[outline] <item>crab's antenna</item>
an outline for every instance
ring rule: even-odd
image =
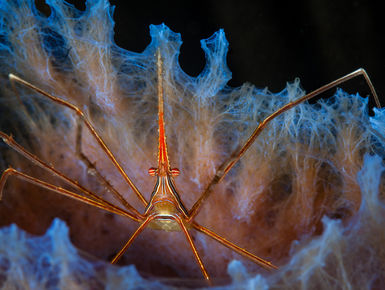
[[[163,86],[163,60],[162,60],[159,48],[156,53],[157,55],[157,66],[158,88],[158,127],[159,132],[158,155],[158,170],[160,171],[164,170],[166,172],[170,170],[169,162],[168,158],[165,132],[164,119],[164,109]]]

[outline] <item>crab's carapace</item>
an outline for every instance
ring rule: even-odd
[[[149,203],[145,211],[145,215],[153,214],[157,217],[150,222],[149,227],[157,229],[162,229],[167,231],[182,230],[179,224],[175,219],[176,216],[181,219],[187,219],[188,213],[176,189],[174,181],[174,177],[179,175],[179,169],[175,168],[171,169],[168,154],[165,130],[164,113],[163,79],[163,65],[160,51],[158,49],[156,54],[157,64],[158,94],[158,168],[149,168],[149,174],[156,177],[156,183]]]

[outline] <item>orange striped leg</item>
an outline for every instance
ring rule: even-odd
[[[372,93],[377,107],[382,108],[377,94],[368,75],[364,69],[360,68],[355,71],[344,76],[321,87],[283,106],[268,116],[261,122],[258,125],[254,131],[245,143],[239,150],[234,152],[217,170],[215,175],[199,198],[192,207],[189,212],[189,217],[188,222],[192,221],[199,211],[204,202],[211,193],[215,185],[221,182],[226,175],[239,160],[254,142],[267,125],[267,124],[278,116],[296,106],[319,95],[336,86],[358,76],[363,76],[365,79]]]
[[[192,225],[195,229],[202,233],[207,235],[228,248],[249,259],[258,264],[266,269],[270,270],[274,269],[276,270],[279,268],[270,262],[263,259],[257,256],[252,254],[244,249],[230,242],[224,238],[220,236],[206,228],[200,225],[193,221]]]
[[[197,250],[189,233],[182,220],[179,217],[174,219],[178,222],[182,229],[190,245],[193,252],[195,258],[197,262],[206,281],[210,282],[210,278],[200,257]]]
[[[0,200],[2,199],[2,195],[5,183],[9,176],[13,175],[21,179],[41,187],[55,192],[82,202],[93,206],[99,208],[103,209],[109,212],[128,217],[136,221],[141,221],[137,217],[128,212],[117,207],[112,204],[99,202],[83,196],[72,192],[60,187],[56,186],[33,177],[12,168],[7,168],[3,173],[0,179]]]
[[[151,215],[149,216],[148,216],[134,233],[131,237],[123,247],[113,259],[112,258],[111,264],[115,264],[122,256],[132,243],[137,236],[141,233],[148,224],[149,222],[155,218],[155,217]]]
[[[84,162],[88,169],[90,169],[94,171],[96,176],[100,179],[104,186],[108,188],[112,194],[115,199],[119,202],[128,210],[133,212],[138,216],[142,218],[145,218],[122,196],[112,185],[99,171],[96,167],[96,165],[90,161],[86,155],[82,151],[81,145],[82,143],[82,124],[78,118],[77,124],[76,143],[76,149],[75,147],[77,157]]]
[[[52,166],[46,163],[41,160],[35,155],[29,152],[16,142],[13,138],[0,131],[0,136],[6,144],[24,157],[29,160],[36,165],[45,170],[51,173],[73,187],[79,190],[89,197],[90,197],[106,205],[111,205],[110,203],[84,187],[77,182],[73,180],[57,170]],[[131,214],[136,217],[136,220],[144,218],[136,209],[129,205],[126,208],[133,213]]]
[[[84,113],[76,106],[66,101],[56,97],[52,95],[37,87],[13,74],[9,74],[9,79],[12,81],[16,81],[25,86],[35,91],[57,103],[66,107],[74,111],[82,120],[92,135],[96,140],[111,161],[128,184],[144,205],[147,206],[147,202],[136,186],[134,184],[123,169],[98,133],[93,126],[88,120]]]

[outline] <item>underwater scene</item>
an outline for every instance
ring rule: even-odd
[[[277,270],[267,270],[194,228],[188,230],[212,282],[207,284],[186,238],[181,231],[163,231],[147,228],[135,240],[115,266],[109,263],[140,225],[135,220],[85,203],[39,186],[22,175],[10,175],[0,180],[0,289],[174,289],[197,288],[232,289],[378,289],[385,287],[385,166],[385,110],[376,107],[369,115],[368,101],[374,96],[362,97],[333,87],[330,98],[301,103],[273,119],[224,178],[214,186],[194,220],[211,231],[255,255],[277,266]],[[305,95],[298,79],[288,83],[283,91],[274,93],[247,83],[237,87],[228,86],[231,74],[226,61],[229,44],[222,29],[200,42],[207,62],[204,68],[196,77],[185,74],[178,59],[183,37],[164,24],[150,25],[151,42],[142,53],[128,51],[115,44],[113,8],[107,0],[88,0],[85,12],[64,1],[46,0],[52,12],[48,17],[38,10],[32,0],[0,1],[0,167],[2,175],[9,168],[54,186],[57,191],[70,191],[87,198],[84,188],[116,207],[123,208],[126,202],[142,214],[145,207],[130,185],[75,110],[9,78],[9,73],[78,108],[103,140],[129,178],[148,202],[157,180],[147,172],[158,163],[158,102],[157,51],[162,54],[165,128],[170,164],[181,171],[175,179],[175,186],[184,205],[189,211],[225,163],[245,144],[259,123],[283,106]],[[38,159],[74,181],[73,186],[39,164]]]

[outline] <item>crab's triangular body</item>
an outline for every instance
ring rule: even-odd
[[[187,217],[188,213],[183,204],[176,190],[173,178],[179,174],[179,169],[171,169],[168,156],[165,130],[164,113],[163,79],[163,64],[160,50],[158,49],[156,54],[158,89],[158,130],[159,134],[158,143],[158,168],[149,168],[149,174],[157,177],[157,181],[151,197],[151,199],[146,209],[146,214],[151,212],[160,216],[150,224],[150,227],[166,230],[180,230],[180,226],[174,222],[173,216],[177,215]]]

